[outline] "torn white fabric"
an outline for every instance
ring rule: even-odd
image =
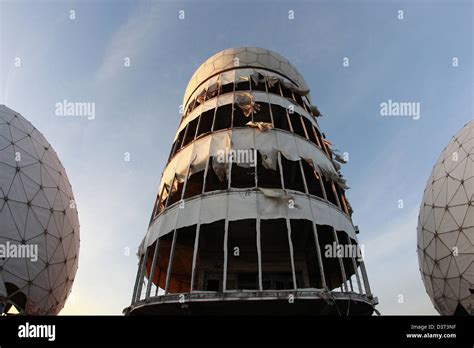
[[[277,170],[278,160],[278,151],[274,149],[271,151],[266,151],[262,150],[260,151],[262,160],[262,166],[267,169]]]
[[[226,151],[242,149],[256,149],[262,154],[268,154],[272,160],[272,169],[276,169],[275,151],[280,152],[289,160],[295,161],[301,158],[310,160],[322,170],[324,174],[337,181],[341,186],[345,187],[345,180],[340,177],[337,172],[332,161],[318,148],[310,142],[294,134],[276,129],[273,129],[263,132],[253,128],[242,128],[238,129],[231,129],[214,133],[205,137],[198,139],[188,146],[180,150],[180,152],[174,156],[164,171],[160,185],[160,191],[164,183],[170,184],[173,176],[175,172],[182,174],[186,173],[191,156],[195,156],[191,170],[191,174],[204,169],[210,156],[216,156],[219,151]]]
[[[265,83],[266,81],[266,80],[265,76],[258,72],[255,72],[250,75],[250,76],[252,80],[255,84],[257,87],[259,84],[260,83]]]
[[[348,162],[336,151],[333,151],[334,155],[334,159],[340,163],[344,164]]]
[[[294,197],[290,195],[289,195],[286,190],[282,189],[261,188],[260,188],[258,188],[266,197],[271,198],[276,198],[283,202],[285,204],[287,204],[288,200],[292,199]]]
[[[309,94],[310,90],[308,89],[303,89],[296,86],[292,83],[288,81],[281,79],[279,79],[281,84],[285,87],[298,94],[301,96],[305,96]]]
[[[242,109],[244,116],[247,117],[253,112],[255,112],[259,111],[260,107],[259,105],[255,103],[255,99],[251,92],[236,92],[235,95],[235,105]]]
[[[225,161],[219,161],[219,157],[217,156],[213,156],[212,159],[212,169],[217,176],[221,182],[223,182],[229,179],[229,170],[230,164]]]
[[[316,117],[320,117],[323,116],[320,112],[316,106],[312,105],[310,105],[310,110],[312,115]]]
[[[252,128],[256,128],[263,132],[273,128],[272,124],[267,122],[258,122],[250,121],[246,123],[246,125]]]

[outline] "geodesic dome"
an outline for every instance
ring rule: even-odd
[[[464,314],[474,314],[474,301],[472,292],[474,291],[474,144],[474,120],[464,126],[452,139],[441,154],[428,180],[421,205],[418,223],[418,251],[419,264],[426,290],[438,312],[443,315]]]
[[[79,223],[71,186],[65,171],[54,150],[41,133],[22,116],[4,105],[0,105],[0,285],[0,312],[7,312],[12,305],[21,313],[36,315],[55,315],[62,309],[70,292],[78,265],[79,239]]]

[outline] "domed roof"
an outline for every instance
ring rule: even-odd
[[[206,60],[195,72],[188,83],[183,100],[183,105],[185,105],[189,97],[200,84],[208,78],[221,72],[236,67],[251,67],[268,69],[285,76],[291,80],[303,89],[308,89],[306,83],[295,67],[292,66],[287,59],[276,53],[266,49],[255,47],[242,47],[238,48],[232,48],[226,49],[215,54]]]

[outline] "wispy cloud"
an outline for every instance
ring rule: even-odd
[[[416,252],[417,224],[418,209],[413,209],[400,218],[388,222],[380,229],[381,233],[364,243],[365,256],[371,287],[374,294],[379,297],[379,304],[378,308],[381,313],[386,315],[401,314],[407,315],[414,314],[437,314],[426,293],[424,287],[418,267],[418,261]]]
[[[141,55],[153,44],[153,40],[149,40],[153,33],[157,29],[158,19],[157,21],[158,6],[156,2],[140,2],[129,16],[127,21],[120,27],[117,30],[107,46],[103,60],[96,74],[97,82],[102,82],[114,76],[118,71],[124,67],[124,60],[126,56],[131,59],[136,59]]]

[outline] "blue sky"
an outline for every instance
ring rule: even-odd
[[[346,193],[355,211],[353,219],[360,229],[359,239],[365,246],[365,257],[372,290],[379,298],[381,314],[436,314],[422,284],[416,253],[416,229],[418,210],[426,181],[439,154],[450,139],[473,115],[473,6],[471,1],[262,1],[258,2],[204,1],[26,1],[0,0],[0,102],[23,114],[44,134],[60,156],[74,189],[81,225],[81,250],[79,268],[72,293],[62,314],[118,314],[130,303],[137,265],[136,250],[146,230],[160,177],[179,121],[178,109],[187,83],[195,69],[207,58],[216,52],[229,47],[256,46],[267,48],[287,57],[305,78],[311,89],[312,100],[325,116],[319,120],[320,126],[337,149],[349,153],[349,161],[342,169],[351,189]],[[379,104],[388,100],[421,103],[421,117],[417,120],[407,117],[381,117]],[[55,116],[55,104],[64,100],[96,103],[96,119]],[[123,67],[124,57],[130,57],[131,67]],[[452,67],[452,57],[458,57],[459,67]],[[178,19],[179,10],[185,10],[185,20]],[[288,20],[288,10],[293,10],[296,18]],[[343,67],[343,57],[349,57],[349,67]],[[404,11],[404,20],[397,19],[399,9]],[[21,58],[21,67],[15,67],[15,57]],[[397,207],[400,198],[405,202],[402,210]],[[76,19],[70,20],[70,10],[75,10]],[[130,162],[124,160],[124,152],[130,153]],[[398,304],[400,293],[404,301]]]

